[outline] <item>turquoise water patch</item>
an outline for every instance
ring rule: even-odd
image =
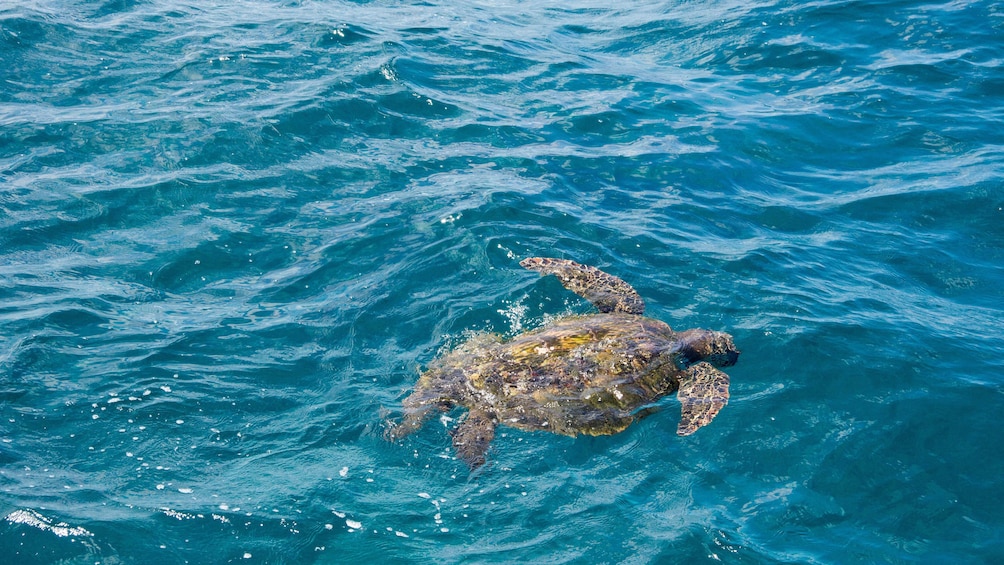
[[[211,2],[192,5],[152,2],[15,2],[0,6],[0,554],[11,562],[225,563],[460,562],[994,563],[1003,559],[998,416],[1004,409],[1001,351],[1004,322],[1004,144],[1002,15],[996,3],[644,3],[627,7],[547,3]],[[464,411],[447,412],[401,442],[386,442],[383,430],[428,362],[472,332],[493,331],[510,337],[561,315],[591,312],[589,304],[517,264],[538,255],[568,258],[602,268],[632,284],[646,301],[648,314],[675,327],[729,331],[743,354],[730,373],[732,400],[711,424],[682,439],[675,434],[680,404],[670,396],[659,411],[614,436],[576,438],[499,428],[485,467],[472,475],[451,449],[449,433]]]

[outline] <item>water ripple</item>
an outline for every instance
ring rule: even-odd
[[[427,557],[435,560],[825,562],[852,560],[990,562],[1003,551],[990,533],[1001,529],[995,427],[1001,407],[1002,180],[1000,8],[992,3],[893,4],[748,2],[600,4],[489,2],[400,4],[237,1],[192,3],[154,2],[12,2],[0,8],[0,481],[8,506],[0,530],[0,553],[28,562],[135,559],[289,562]],[[705,432],[682,440],[672,433],[676,403],[617,437],[575,439],[507,430],[496,439],[492,467],[473,477],[453,456],[446,431],[461,414],[453,411],[404,443],[385,443],[381,426],[429,359],[473,330],[511,334],[589,305],[517,267],[530,254],[568,257],[602,267],[637,286],[652,315],[678,326],[731,330],[745,353],[733,372],[733,402]]]

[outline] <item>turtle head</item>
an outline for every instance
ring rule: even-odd
[[[700,361],[705,361],[717,367],[727,367],[733,365],[737,362],[740,352],[736,347],[730,334],[722,332],[696,329],[682,332],[677,335],[679,342],[678,354],[682,357],[683,364],[687,366]]]

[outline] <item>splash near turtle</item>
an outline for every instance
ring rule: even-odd
[[[404,415],[400,422],[390,424],[387,434],[394,441],[416,431],[437,410],[450,410],[459,405],[469,411],[450,435],[458,456],[473,470],[485,464],[487,451],[499,424],[527,431],[547,431],[568,436],[613,434],[625,430],[631,423],[657,410],[654,403],[675,391],[683,411],[676,432],[684,437],[709,423],[728,402],[730,377],[719,369],[736,364],[740,353],[728,333],[699,329],[677,332],[664,322],[643,316],[645,302],[630,284],[599,269],[563,259],[533,257],[519,262],[524,268],[557,278],[567,289],[590,301],[600,313],[562,318],[508,340],[496,334],[480,333],[436,360],[421,375],[411,395],[403,401]]]

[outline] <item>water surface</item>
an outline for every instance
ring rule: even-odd
[[[1004,71],[1004,14],[994,2],[640,2],[613,8],[598,2],[216,2],[15,0],[0,7],[0,517],[0,554],[17,563],[338,563],[342,562],[755,563],[990,563],[1004,560],[999,414],[1004,413]],[[382,439],[383,425],[428,362],[471,330],[517,334],[557,315],[590,312],[588,304],[517,264],[538,254],[594,264],[632,283],[646,300],[648,314],[674,325],[730,331],[744,353],[732,375],[732,400],[711,425],[686,438],[676,437],[677,402],[616,436],[582,439],[501,429],[484,470],[472,476],[452,452],[447,431],[463,413],[454,411],[399,444]]]

